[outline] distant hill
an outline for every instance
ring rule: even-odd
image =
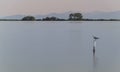
[[[68,19],[69,18],[69,14],[72,13],[71,10],[70,12],[60,13],[52,13],[45,15],[35,15],[36,19],[41,19],[42,18],[54,16],[59,18]]]
[[[85,13],[81,13],[83,14],[83,18],[96,19],[120,19],[120,11],[116,11],[114,12],[95,12]],[[44,15],[35,15],[33,16],[37,19],[42,19],[42,18],[54,16],[59,18],[68,19],[70,13],[75,13],[73,12],[69,11],[71,12],[59,13],[52,13]],[[14,15],[10,16],[2,17],[2,19],[21,19],[26,15]]]
[[[44,15],[31,15],[33,16],[37,19],[42,19],[42,18],[54,16],[59,18],[68,19],[70,13],[72,13],[70,10],[69,12],[61,13],[52,13]],[[10,15],[12,16],[1,17],[0,19],[21,19],[27,15]]]
[[[120,11],[116,11],[114,12],[94,12],[88,13],[84,13],[83,16],[85,18],[98,19],[120,19]]]
[[[26,16],[24,15],[13,15],[11,16],[1,17],[1,19],[21,19]]]

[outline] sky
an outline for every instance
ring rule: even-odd
[[[89,12],[98,11],[116,11],[120,10],[120,4],[119,6],[120,0],[0,0],[0,16],[12,15],[21,14],[25,14],[29,15],[34,14],[42,14],[55,13],[59,13],[71,11]]]

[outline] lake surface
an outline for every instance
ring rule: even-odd
[[[25,21],[14,21],[8,22],[10,21],[3,22],[1,20],[0,25],[0,72],[93,72],[93,53],[92,55],[93,40],[92,35],[100,37],[101,38],[97,41],[96,56],[97,72],[120,72],[120,22],[118,21],[90,21],[73,22],[68,21],[64,22],[65,21],[58,22],[60,21],[52,22],[47,21],[49,22]]]

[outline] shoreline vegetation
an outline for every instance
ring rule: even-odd
[[[68,19],[62,19],[54,16],[42,18],[43,19],[37,19],[33,16],[26,16],[21,19],[0,19],[0,21],[120,21],[120,19],[86,19],[82,17],[84,16],[80,13],[73,13],[69,14],[69,15]]]

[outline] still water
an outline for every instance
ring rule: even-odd
[[[95,21],[97,22],[91,21],[71,22],[63,22],[65,21],[59,22],[60,21],[54,22],[44,22],[28,21],[20,22],[22,21],[6,22],[2,22],[1,20],[0,25],[0,72],[93,72],[93,57],[92,53],[93,41],[92,35],[97,36],[100,38],[97,42],[96,55],[96,64],[97,72],[120,72],[120,22],[104,21]]]

